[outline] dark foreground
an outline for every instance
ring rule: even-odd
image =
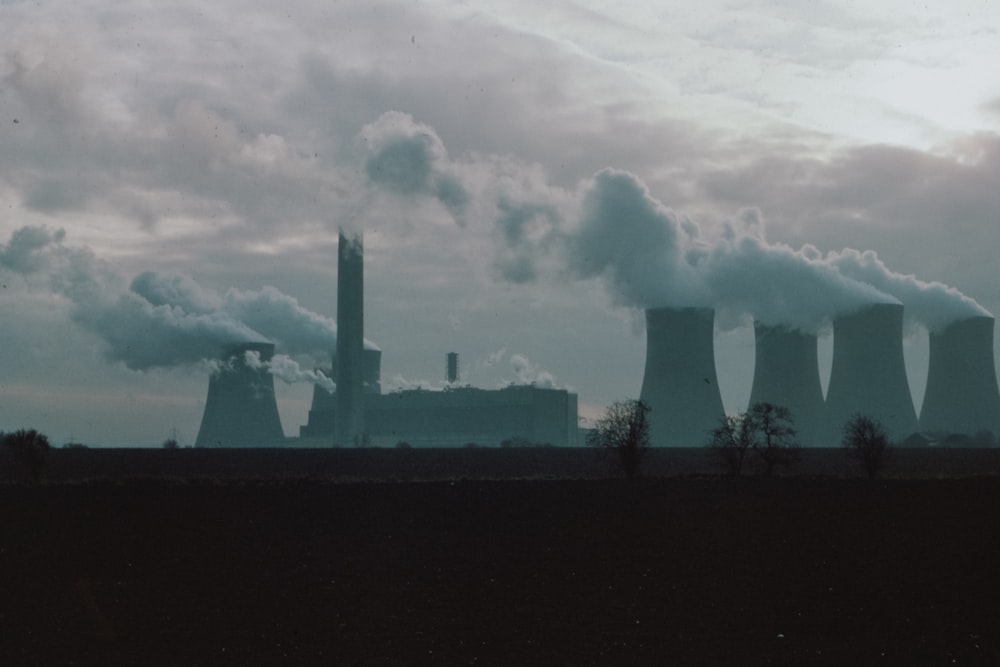
[[[1000,539],[997,528],[1000,479],[894,480],[873,484],[857,480],[800,477],[780,479],[542,480],[334,484],[326,481],[200,481],[132,480],[0,487],[0,665],[399,664],[403,665],[750,664],[1000,664]]]

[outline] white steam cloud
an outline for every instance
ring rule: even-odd
[[[319,386],[331,393],[335,392],[336,386],[332,379],[321,371],[304,369],[293,359],[286,355],[274,355],[271,360],[266,362],[261,360],[259,351],[253,350],[247,350],[244,354],[244,362],[247,367],[254,369],[264,368],[272,375],[289,384],[308,382]]]
[[[22,275],[28,284],[58,295],[68,301],[71,319],[103,340],[105,357],[135,370],[177,366],[216,358],[224,346],[242,342],[274,342],[287,354],[327,356],[336,345],[336,322],[303,307],[296,299],[270,286],[254,291],[228,290],[222,295],[183,275],[142,272],[127,285],[124,278],[87,248],[66,246],[64,231],[28,226],[15,231],[6,245],[0,247],[0,268]],[[291,369],[286,369],[278,378],[295,377]],[[307,381],[315,381],[304,370],[298,375]]]
[[[922,323],[930,332],[939,332],[952,322],[973,317],[991,316],[989,312],[979,304],[956,289],[938,282],[925,282],[912,275],[902,274],[891,271],[873,250],[862,252],[850,249],[845,249],[839,252],[829,252],[823,260],[846,276],[869,284],[899,299],[905,306],[904,315],[908,321]]]

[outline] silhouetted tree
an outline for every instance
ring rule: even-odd
[[[164,449],[179,449],[179,444],[176,438],[171,437],[167,439],[161,444]]]
[[[650,447],[648,414],[651,408],[642,400],[627,400],[613,403],[607,410],[604,416],[597,420],[592,431],[587,436],[587,445],[616,453],[626,477],[632,478],[639,474],[642,460]]]
[[[869,479],[875,479],[880,475],[885,465],[888,451],[890,444],[883,425],[876,419],[868,415],[856,414],[845,423],[843,430],[843,436],[842,445],[850,458],[858,461],[862,464]]]
[[[801,448],[795,438],[797,432],[794,427],[794,420],[791,412],[787,407],[761,402],[751,406],[748,416],[752,421],[758,436],[755,440],[753,448],[761,462],[764,476],[770,476],[776,466],[788,467],[797,462]]]
[[[22,429],[17,431],[0,435],[0,447],[21,463],[25,468],[34,482],[40,481],[41,471],[50,450],[50,445],[47,437],[33,429]]]
[[[711,439],[708,445],[712,458],[723,466],[731,476],[741,476],[747,455],[753,449],[757,434],[754,423],[747,413],[740,413],[736,415],[722,417],[718,426],[711,431]]]

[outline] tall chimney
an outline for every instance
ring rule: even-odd
[[[336,357],[337,377],[335,431],[335,444],[339,446],[353,446],[364,431],[364,413],[363,394],[364,380],[363,357],[363,249],[361,234],[349,236],[341,231],[338,242],[338,285],[337,322],[338,328]]]
[[[930,354],[926,390],[920,415],[920,426],[925,431],[933,433],[960,433],[971,435],[983,430],[989,430],[996,436],[1000,431],[1000,393],[998,389],[993,348],[994,318],[982,316],[955,321],[940,332],[929,334]]]
[[[750,398],[750,406],[763,402],[787,407],[792,413],[799,443],[805,446],[818,446],[826,443],[820,442],[823,430],[824,402],[818,365],[817,336],[785,328],[755,323],[756,357],[753,381]]]
[[[263,365],[273,357],[274,345],[270,343],[244,343],[225,347],[222,353],[223,366],[210,377],[206,404],[196,442],[195,447],[257,447],[280,446],[284,436],[276,403],[273,378],[264,365],[253,367],[247,364],[246,352],[257,352]]]
[[[902,344],[903,320],[903,306],[899,304],[883,303],[873,305],[855,314],[839,318],[834,321],[833,359],[826,402],[827,420],[827,433],[825,446],[838,446],[842,439],[843,426],[854,414],[864,414],[881,421],[892,441],[902,439],[918,431],[919,427],[907,380]]]
[[[458,365],[458,353],[454,352],[447,353],[446,368],[446,378],[448,383],[455,383],[459,380]]]
[[[717,426],[724,410],[717,379],[714,355],[714,310],[705,308],[656,308],[646,310],[647,343],[644,375],[640,397],[649,407],[650,434],[652,445],[659,446],[697,447],[704,445],[711,429]]]

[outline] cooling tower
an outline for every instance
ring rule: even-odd
[[[714,353],[714,310],[698,308],[657,308],[646,310],[647,344],[644,375],[640,397],[651,409],[649,416],[651,441],[654,446],[680,446],[693,447],[705,445],[710,433],[725,413],[717,380]]]
[[[835,319],[834,326],[833,357],[826,402],[827,420],[827,432],[825,446],[840,446],[844,423],[855,414],[864,414],[878,419],[884,426],[890,439],[897,442],[918,431],[919,427],[907,380],[902,344],[903,306],[898,304],[875,304],[855,314]]]
[[[820,445],[824,426],[824,402],[818,365],[817,344],[816,336],[782,327],[769,326],[755,323],[756,357],[754,375],[749,405],[765,402],[786,407],[790,410],[794,419],[798,442],[806,447]]]
[[[266,366],[251,367],[247,365],[245,355],[246,351],[257,351],[261,362],[269,362],[273,355],[274,345],[270,343],[246,343],[227,347],[223,352],[224,366],[210,377],[206,404],[195,447],[257,447],[278,446],[282,444],[283,434],[275,398],[273,378]]]
[[[337,383],[335,444],[342,446],[351,446],[364,431],[364,416],[363,393],[364,382],[363,357],[363,249],[361,235],[349,238],[341,232],[338,244],[338,294],[337,317],[338,330],[336,354]]]
[[[920,416],[920,429],[932,433],[962,433],[970,435],[985,429],[996,435],[1000,432],[1000,399],[994,362],[993,343],[994,321],[992,317],[982,316],[960,320],[949,325],[941,333],[930,333],[930,355],[926,390]]]

